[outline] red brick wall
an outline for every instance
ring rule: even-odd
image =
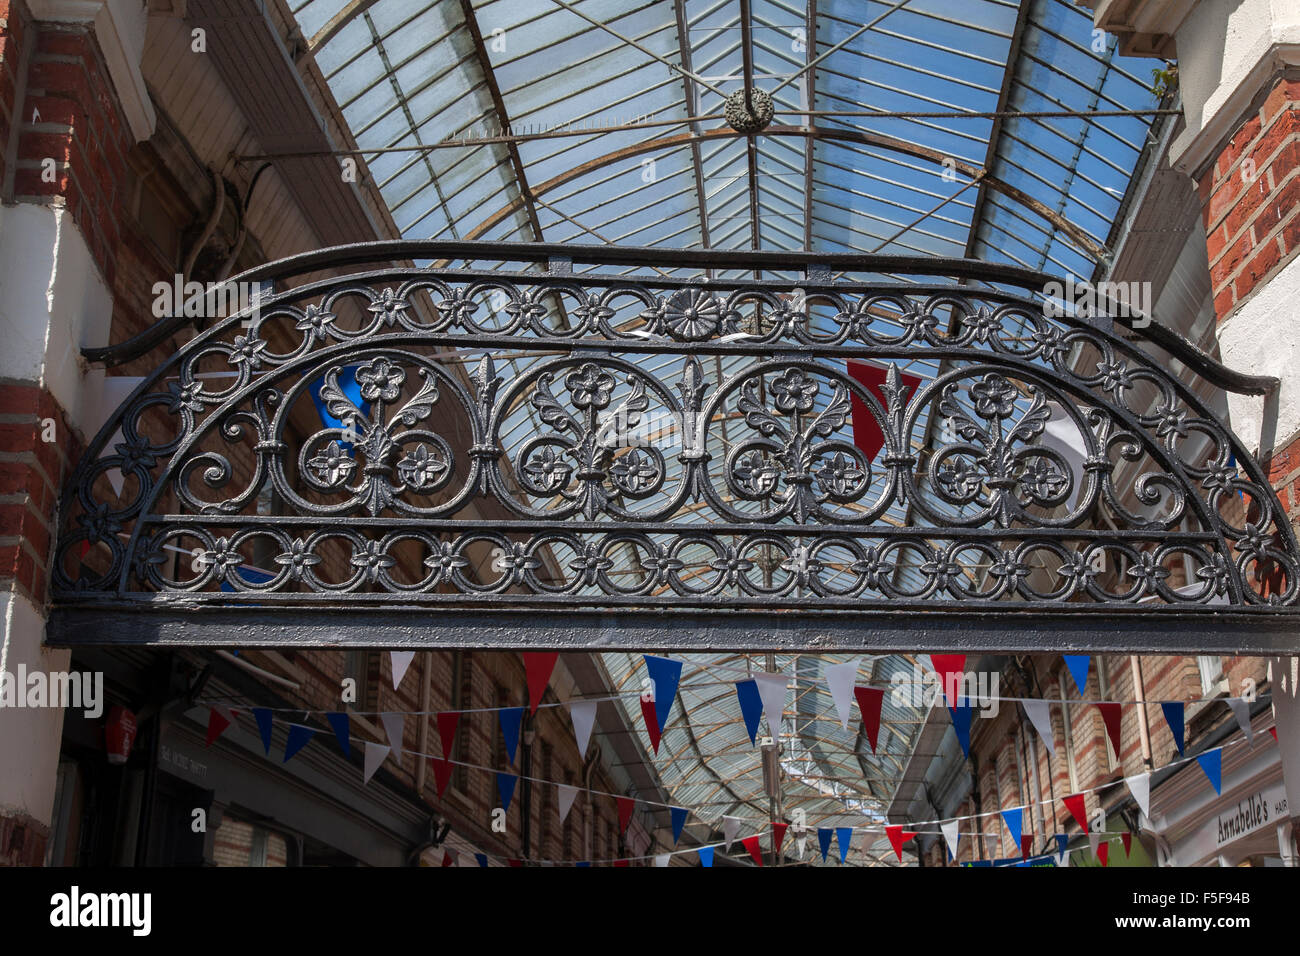
[[[21,129],[14,186],[15,201],[66,204],[109,286],[113,287],[126,183],[126,154],[134,142],[112,89],[103,57],[87,25],[30,24],[38,32],[28,71],[25,100],[7,120],[19,122]],[[44,181],[41,166],[48,157],[55,161],[54,182]],[[4,48],[6,62],[11,55],[8,47]]]
[[[1281,449],[1276,451],[1263,463],[1268,475],[1269,481],[1276,490],[1286,516],[1294,528],[1300,526],[1300,437]]]
[[[1020,663],[1031,684],[1025,685],[1020,668],[1008,668],[1001,676],[1001,695],[1059,700],[1064,685],[1066,701],[1109,699],[1122,702],[1118,763],[1111,767],[1105,729],[1098,709],[1087,703],[1069,703],[1070,733],[1067,741],[1063,705],[1050,708],[1056,755],[1051,755],[1026,720],[1018,704],[1003,702],[996,716],[973,721],[971,751],[982,818],[962,821],[959,862],[978,859],[977,841],[983,846],[983,858],[1015,856],[1018,851],[997,811],[1024,806],[1023,833],[1033,835],[1032,852],[1051,851],[1051,837],[1057,833],[1078,834],[1079,828],[1061,800],[1072,792],[1088,791],[1144,770],[1139,713],[1129,655],[1093,655],[1086,692],[1080,695],[1060,656],[1046,654],[1022,657]],[[1166,766],[1178,757],[1173,737],[1162,713],[1160,701],[1198,701],[1203,695],[1197,660],[1184,656],[1144,656],[1141,660],[1145,710],[1154,769]],[[1226,706],[1215,700],[1187,705],[1185,736],[1188,752],[1195,751],[1197,740],[1234,719]],[[1251,677],[1262,690],[1266,679],[1266,660],[1255,657],[1224,657],[1222,663],[1231,695],[1241,694],[1243,678]],[[1123,785],[1085,795],[1086,812],[1090,815],[1101,805],[1110,813],[1129,798]],[[925,865],[950,865],[941,837],[926,853]],[[975,799],[967,797],[952,815],[965,816],[976,813]],[[1100,674],[1106,675],[1104,695]],[[1069,773],[1073,759],[1074,784]]]
[[[61,409],[47,391],[37,386],[22,384],[0,384],[0,587],[15,590],[40,607],[46,602],[49,563],[52,547],[53,517],[59,491],[72,463],[80,456],[80,446]],[[54,442],[44,440],[52,434]]]
[[[14,104],[23,42],[28,27],[25,9],[21,3],[15,3],[10,0],[0,0],[0,182],[4,179],[6,168],[6,149],[15,118]]]
[[[1300,246],[1300,79],[1278,78],[1258,110],[1247,118],[1213,164],[1199,181],[1216,313],[1221,321],[1248,295],[1294,257]]]

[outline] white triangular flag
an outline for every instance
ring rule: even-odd
[[[1124,778],[1129,790],[1138,804],[1144,817],[1150,819],[1150,776],[1148,772]]]
[[[860,662],[860,657],[848,662],[827,666],[825,670],[825,678],[843,728],[847,731],[852,714],[852,705],[854,694],[854,685]]]
[[[391,748],[382,744],[367,741],[365,745],[363,781],[367,784],[389,753]]]
[[[585,755],[595,719],[597,707],[597,701],[574,701],[569,704],[579,755],[585,758]]]
[[[559,815],[560,823],[563,824],[568,815],[577,795],[577,788],[571,785],[557,784],[557,788],[559,803]]]
[[[723,828],[725,844],[724,852],[729,851],[732,844],[739,831],[742,822],[740,818],[729,816],[724,816],[723,821]]]
[[[1070,854],[1068,849],[1064,849],[1060,853],[1055,855],[1055,865],[1058,867],[1068,867],[1069,865]]]
[[[1046,700],[1021,700],[1022,704],[1030,721],[1051,756],[1055,754],[1054,743],[1054,735],[1050,715],[1050,702]]]
[[[1100,832],[1094,830],[1089,832],[1089,844],[1091,852],[1094,858],[1098,858],[1098,848],[1100,844],[1102,835]]]
[[[1247,736],[1248,746],[1253,745],[1253,730],[1249,713],[1249,704],[1242,698],[1227,698],[1225,701],[1232,711],[1242,732]]]
[[[940,826],[949,851],[954,859],[956,859],[959,837],[959,821],[955,820],[941,822]]]
[[[380,717],[388,739],[390,748],[395,751],[399,764],[401,759],[403,735],[405,718],[403,714],[395,713],[382,713]]]
[[[796,842],[797,854],[799,860],[803,861],[807,843],[807,835],[798,838]]]
[[[415,651],[391,651],[390,658],[394,691],[398,689],[413,659]]]
[[[781,732],[782,720],[788,685],[788,680],[784,674],[775,674],[761,673],[753,675],[767,717],[769,732],[774,738],[778,738]]]
[[[670,861],[671,855],[670,853],[663,853],[655,856],[654,858],[656,867],[667,867]]]

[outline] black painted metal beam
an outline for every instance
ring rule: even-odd
[[[374,607],[349,606],[274,608],[93,603],[55,607],[48,621],[46,643],[69,648],[102,643],[111,632],[114,644],[162,646],[433,649],[472,648],[589,651],[609,650],[681,653],[718,650],[894,653],[899,652],[1025,653],[1030,652],[1114,653],[1121,646],[1126,653],[1172,654],[1289,655],[1300,653],[1300,634],[1295,615],[1271,609],[1245,610],[1214,614],[1157,609],[1070,612],[1018,612],[1004,607],[991,611],[938,612],[934,610],[859,612],[660,610],[590,611],[572,608],[560,610],[436,609],[400,606],[394,602]]]
[[[996,110],[1000,115],[1007,110],[1020,62],[1020,54],[1031,11],[1035,4],[1025,0],[1019,8],[1010,43]],[[988,184],[982,179],[979,184],[964,254],[967,257],[973,257],[989,189]],[[994,120],[990,131],[985,159],[983,166],[987,174],[995,163],[1005,120],[1004,116],[998,115]]]

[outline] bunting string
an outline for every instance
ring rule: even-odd
[[[553,786],[570,786],[536,776],[517,774],[504,770],[396,746],[389,744],[390,751],[484,772],[509,776],[532,783]],[[929,820],[908,822],[907,827],[940,827],[945,823],[959,823],[998,817],[1011,810],[1024,810],[1036,807],[1047,807],[1064,799],[1059,797],[1023,803],[1016,808],[1001,808],[979,813]],[[675,804],[640,797],[630,798],[625,794],[582,787],[572,786],[575,792],[619,800],[633,799],[635,803],[662,809],[686,809],[704,823],[715,826],[723,820],[721,816],[710,817]],[[1177,758],[1160,767],[1134,776],[1149,776],[1154,773],[1180,767],[1193,762],[1203,763],[1207,756],[1243,744],[1252,745],[1244,736],[1240,739],[1230,740],[1194,755]],[[294,730],[305,731],[310,735],[327,732],[327,728],[292,721],[280,720],[290,731],[289,747],[293,748],[291,756],[305,746],[307,741],[294,734]],[[1081,797],[1127,784],[1127,777],[1077,791],[1065,798]],[[885,834],[890,828],[883,824],[860,824],[846,828],[858,833]],[[827,815],[809,822],[810,828],[821,822],[841,820],[839,815]],[[373,744],[378,743],[349,733],[346,738],[350,743]],[[279,708],[273,712],[305,713],[301,709]],[[334,727],[334,735],[341,743],[345,735]],[[252,709],[266,712],[273,709],[260,707]],[[1276,728],[1264,728],[1262,732],[1271,732]],[[825,799],[838,799],[829,795],[823,795]],[[385,712],[394,716],[400,712]],[[913,831],[933,833],[942,831]],[[246,705],[238,709],[250,710]],[[264,733],[264,740],[270,736]]]

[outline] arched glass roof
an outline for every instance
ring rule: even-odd
[[[1065,0],[895,0],[891,2],[740,0],[495,0],[308,0],[293,6],[303,31],[404,237],[598,242],[688,248],[893,252],[976,257],[1091,278],[1148,135],[1151,116],[1043,116],[1047,113],[1150,110],[1158,105],[1146,79],[1154,63],[1118,56],[1113,39],[1094,33],[1089,12]],[[775,117],[763,135],[738,136],[723,119],[725,97],[744,88],[747,78],[774,101]]]
[[[1107,242],[1150,134],[1153,115],[1101,115],[1153,110],[1160,105],[1146,80],[1156,62],[1120,57],[1113,39],[1094,32],[1089,12],[1066,0],[522,0],[308,0],[291,4],[303,33],[403,237],[623,244],[677,249],[810,250],[971,257],[1092,280],[1108,255]],[[824,680],[824,667],[851,657],[777,655],[774,665],[792,681],[781,733],[780,811],[787,819],[801,809],[811,827],[881,824],[928,710],[896,706],[886,694],[879,753],[872,753],[857,723],[842,731]],[[696,811],[689,824],[698,839],[717,838],[724,814],[763,824],[773,811],[760,749],[749,744],[733,682],[769,666],[764,655],[699,654],[686,661],[679,697],[654,765],[672,801]],[[761,134],[741,135],[724,120],[726,97],[748,88],[771,97],[775,116]],[[638,690],[646,671],[639,655],[603,654],[613,688]],[[864,657],[858,682],[887,686],[894,674],[914,675],[914,659]],[[850,863],[893,863],[892,850],[856,841]],[[520,442],[533,428],[524,415],[515,425]],[[629,720],[643,728],[634,697]],[[938,370],[910,368],[926,380]]]

